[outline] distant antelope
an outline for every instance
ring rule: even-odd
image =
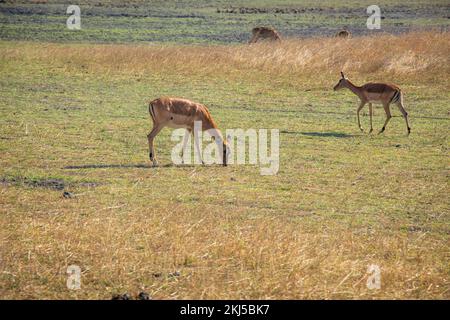
[[[338,32],[335,36],[335,37],[342,38],[349,38],[351,37],[351,33],[347,30],[342,30]]]
[[[390,103],[395,103],[401,112],[405,120],[409,136],[411,130],[408,123],[407,113],[403,104],[403,96],[400,88],[392,84],[380,83],[368,83],[362,86],[357,86],[344,76],[343,72],[341,72],[341,78],[338,83],[334,87],[335,91],[343,88],[347,88],[357,95],[361,101],[357,111],[358,125],[361,131],[363,131],[360,123],[360,119],[359,115],[361,110],[367,102],[369,104],[370,126],[370,132],[373,132],[372,121],[372,102],[382,102],[386,115],[386,120],[379,134],[383,132],[391,117],[390,108]]]
[[[216,135],[215,140],[218,145],[222,144],[223,155],[222,160],[225,167],[227,164],[227,143],[218,129],[207,107],[201,104],[186,99],[162,97],[149,102],[149,112],[153,121],[153,127],[151,131],[147,136],[149,145],[149,157],[155,167],[158,164],[155,155],[153,141],[156,136],[164,127],[175,128],[186,128],[186,133],[184,137],[182,151],[184,150],[188,141],[189,135],[194,133],[194,123],[199,120],[202,124],[202,132],[211,129],[215,129]],[[201,160],[201,154],[199,144],[194,134],[194,143]]]
[[[252,31],[252,37],[249,42],[250,43],[256,43],[258,40],[263,39],[269,39],[275,41],[279,40],[280,42],[281,38],[278,33],[274,28],[268,27],[254,27]]]

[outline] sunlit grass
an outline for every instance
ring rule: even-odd
[[[156,299],[215,298],[449,298],[449,212],[448,183],[449,119],[448,110],[449,34],[416,33],[400,37],[386,36],[372,38],[290,40],[278,45],[211,46],[76,45],[0,42],[0,267],[0,298],[110,298],[113,293],[147,291]],[[220,128],[276,128],[281,131],[280,170],[276,176],[260,176],[258,166],[170,166],[170,131],[166,128],[156,139],[156,150],[162,167],[148,168],[146,134],[152,129],[146,103],[159,95],[181,96],[207,104]],[[405,104],[411,118],[412,134],[406,138],[404,124],[397,109],[384,135],[360,134],[355,117],[357,98],[350,93],[331,91],[342,69],[357,83],[384,80],[398,84],[405,91]],[[74,263],[83,269],[81,291],[71,291],[66,288],[66,268]],[[366,286],[368,265],[378,264],[382,271],[382,290],[369,290]],[[64,198],[61,190],[51,189],[44,182],[50,179],[60,179],[74,198]],[[385,118],[381,108],[375,108],[374,128],[380,128]],[[368,117],[362,117],[363,126],[368,128]],[[179,270],[180,276],[169,276]]]

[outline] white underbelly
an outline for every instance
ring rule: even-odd
[[[373,103],[381,102],[381,98],[378,94],[374,95],[368,94],[367,97],[368,102]]]
[[[167,123],[167,127],[174,129],[181,128],[186,128],[190,127],[186,124],[176,123],[172,121],[171,121]]]
[[[191,128],[193,124],[193,120],[192,117],[185,116],[181,115],[172,115],[169,120],[166,124],[167,127],[175,129],[180,128]]]

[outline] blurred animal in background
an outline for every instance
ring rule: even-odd
[[[340,38],[349,38],[351,37],[351,33],[347,30],[342,30],[338,32],[335,36],[335,37]]]
[[[252,31],[252,37],[249,42],[250,43],[255,43],[261,40],[281,41],[281,38],[279,34],[274,28],[270,27],[254,27]]]

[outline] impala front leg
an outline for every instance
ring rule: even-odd
[[[203,166],[205,164],[202,158],[202,154],[200,146],[200,139],[198,135],[198,130],[196,133],[194,129],[193,133],[194,139],[194,143],[196,151],[198,158],[200,161]],[[195,155],[194,157],[194,164],[195,162]]]
[[[185,163],[184,158],[184,154],[187,146],[188,140],[189,142],[189,137],[191,133],[191,130],[187,129],[186,130],[185,135],[183,141],[181,155],[182,162],[183,164]],[[188,162],[189,164],[191,160],[189,160]],[[190,157],[190,153],[189,151],[189,155]]]
[[[364,131],[362,127],[361,128],[360,119],[360,112],[362,108],[363,108],[366,103],[365,102],[361,102],[360,105],[357,110],[357,114],[358,126],[362,133]]]
[[[372,120],[372,115],[373,111],[372,107],[372,103],[369,103],[369,108],[370,124],[370,129],[369,133],[371,133],[373,131]]]

